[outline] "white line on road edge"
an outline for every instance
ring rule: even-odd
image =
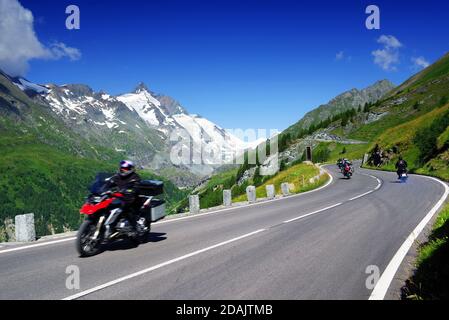
[[[325,170],[330,178],[328,182],[324,185],[319,188],[287,197],[269,200],[257,203],[244,205],[245,206],[227,208],[199,214],[192,215],[180,218],[172,219],[163,221],[153,224],[154,225],[164,224],[193,218],[204,216],[217,213],[245,208],[267,204],[274,202],[298,197],[306,195],[315,192],[319,191],[329,186],[334,180],[331,174]]]
[[[343,204],[344,203],[339,203],[334,205],[315,211],[311,213],[306,214],[296,218],[294,218],[290,220],[284,221],[285,224],[299,220],[309,216],[317,214],[328,210],[339,206]]]
[[[244,206],[228,208],[204,213],[192,215],[180,218],[171,219],[159,222],[153,224],[153,226],[163,224],[189,219],[200,217],[222,212],[241,209],[259,205],[267,204],[272,202],[284,200],[301,196],[315,192],[319,191],[329,186],[334,180],[333,176],[325,169],[323,168],[326,172],[330,178],[326,184],[319,188],[298,194],[290,196],[286,198],[282,198],[265,201],[257,203],[245,205]],[[76,237],[72,237],[67,239],[55,241],[49,241],[41,244],[37,244],[21,247],[0,251],[0,254],[5,253],[17,251],[50,245],[68,241],[76,240]]]
[[[111,281],[99,286],[93,288],[65,298],[62,300],[74,300],[92,293],[106,288],[114,285],[150,272],[180,261],[194,256],[214,249],[243,239],[265,231],[267,229],[259,229],[259,230],[228,240],[206,248],[199,250],[177,258],[170,260],[154,266],[115,280]]]
[[[434,180],[438,182],[444,186],[445,192],[441,199],[438,202],[424,218],[415,229],[408,237],[396,253],[386,268],[371,294],[369,300],[383,300],[390,286],[393,279],[403,260],[415,241],[428,223],[444,203],[449,194],[449,189],[448,185],[439,180],[432,177],[423,176],[423,177]]]
[[[9,249],[4,250],[0,251],[0,254],[24,250],[33,248],[46,246],[56,244],[65,242],[72,241],[76,239],[76,237],[72,237],[70,238],[54,241],[44,242],[39,244],[35,244],[27,246],[25,246]]]

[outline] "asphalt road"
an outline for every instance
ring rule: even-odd
[[[82,259],[78,257],[73,240],[6,253],[4,248],[0,248],[0,299],[214,299],[275,299],[369,299],[373,287],[367,287],[367,266],[376,266],[382,273],[403,242],[445,193],[445,189],[439,182],[413,175],[406,184],[398,184],[394,173],[378,172],[358,169],[352,180],[343,180],[335,166],[326,167],[334,178],[329,186],[319,191],[275,201],[179,220],[170,220],[154,225],[148,242],[135,248],[127,241],[117,243],[98,256]],[[80,290],[71,290],[66,287],[68,266],[78,266],[80,273]]]

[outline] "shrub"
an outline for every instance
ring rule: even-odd
[[[322,146],[324,147],[319,147],[314,151],[313,155],[313,159],[315,163],[321,163],[325,162],[329,159],[331,151],[330,150],[327,146]]]
[[[418,130],[413,140],[414,144],[417,146],[420,152],[420,157],[421,165],[437,155],[438,151],[437,142],[438,142],[438,138],[446,129],[449,125],[449,112],[446,112],[443,116],[438,118],[434,120],[430,126]]]

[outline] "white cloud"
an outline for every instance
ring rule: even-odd
[[[68,57],[72,60],[80,60],[81,54],[77,48],[71,48],[62,43],[55,43],[48,48],[39,41],[34,30],[34,18],[32,12],[24,7],[16,0],[0,0],[0,68],[6,72],[13,76],[21,76],[25,75],[29,67],[29,61],[33,59],[52,59],[56,60],[64,57]]]
[[[385,49],[378,49],[380,50],[373,51],[372,54],[374,57],[374,63],[378,65],[383,69],[386,71],[396,71],[397,69],[395,65],[399,63],[399,55],[398,51],[393,51]]]
[[[343,51],[341,51],[337,53],[335,57],[335,61],[342,61],[351,62],[352,60],[352,56],[347,56],[347,54]]]
[[[426,68],[431,64],[422,56],[418,57],[412,57],[411,60],[413,63],[415,68],[418,69],[422,68],[422,69]]]
[[[396,37],[392,36],[393,35],[385,36],[387,35],[382,35],[378,40],[377,42],[384,45],[386,48],[393,49],[397,49],[403,46]]]
[[[81,53],[78,49],[74,48],[68,47],[63,43],[59,42],[52,44],[50,50],[52,54],[52,58],[57,59],[59,59],[63,57],[67,57],[71,60],[73,61],[78,60],[81,58]]]
[[[376,41],[384,46],[382,47],[384,48],[373,51],[372,54],[374,57],[374,63],[380,66],[383,70],[388,71],[396,71],[397,69],[396,65],[400,63],[399,53],[399,49],[403,46],[398,39],[391,35],[387,36],[383,35]]]
[[[334,58],[338,61],[343,60],[344,58],[344,53],[345,52],[341,51],[336,54],[336,58]]]

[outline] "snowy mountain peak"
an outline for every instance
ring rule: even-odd
[[[179,102],[169,96],[152,93],[144,83],[140,83],[133,92],[117,96],[113,96],[103,91],[96,92],[87,85],[79,84],[68,84],[60,86],[52,84],[40,87],[30,82],[18,81],[17,85],[23,90],[33,88],[37,94],[36,99],[41,103],[45,104],[71,128],[75,128],[76,132],[88,138],[97,141],[107,141],[117,150],[119,149],[143,165],[156,170],[163,168],[176,166],[178,171],[179,166],[172,163],[170,156],[170,149],[179,143],[185,144],[185,148],[194,148],[193,153],[200,154],[204,150],[217,150],[228,159],[228,155],[237,155],[243,152],[249,145],[209,120],[198,115],[191,115],[183,108]],[[202,164],[182,164],[182,170],[187,170],[195,176],[203,176],[211,173],[213,169],[221,165],[221,163],[213,163],[209,159]],[[192,140],[173,142],[172,135],[179,134],[184,138],[186,132]]]
[[[149,93],[147,94],[152,94],[148,87],[144,82],[140,82],[136,87],[134,91],[133,92],[137,94],[144,92]]]
[[[78,97],[92,96],[95,94],[94,93],[93,89],[86,85],[82,84],[68,84],[70,85],[65,85],[61,87],[69,91],[70,91],[73,96]]]

